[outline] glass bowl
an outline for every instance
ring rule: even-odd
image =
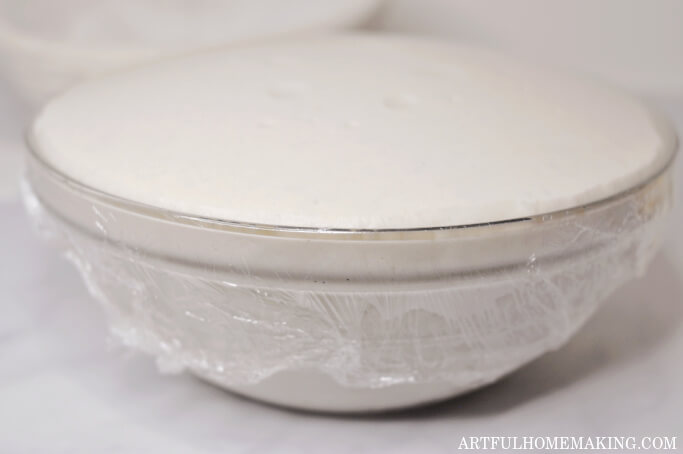
[[[86,186],[55,170],[33,151],[28,156],[25,201],[39,231],[60,245],[81,273],[90,292],[104,307],[114,335],[128,346],[155,356],[162,371],[177,372],[185,369],[226,389],[271,403],[307,410],[338,412],[385,411],[444,399],[489,384],[542,354],[565,344],[616,287],[643,273],[657,249],[672,201],[671,161],[655,175],[624,192],[587,205],[531,217],[472,225],[442,226],[397,230],[358,230],[259,225],[204,218],[161,209],[116,197]]]

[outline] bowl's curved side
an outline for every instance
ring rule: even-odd
[[[523,244],[528,258],[521,264],[443,272],[402,281],[399,274],[392,283],[389,262],[367,282],[350,279],[337,282],[336,268],[327,266],[334,256],[319,265],[319,273],[307,277],[289,276],[286,266],[277,273],[249,272],[250,257],[241,257],[245,279],[234,280],[234,269],[220,269],[209,263],[179,262],[108,236],[108,215],[92,204],[97,222],[90,231],[74,225],[30,193],[26,200],[35,220],[65,244],[68,255],[81,271],[91,293],[101,302],[108,315],[113,333],[125,344],[155,356],[164,371],[188,369],[214,383],[237,392],[277,404],[319,411],[377,411],[420,404],[468,391],[491,382],[567,341],[615,288],[643,271],[656,250],[670,203],[671,175],[667,171],[653,184],[626,197],[600,216],[576,216],[535,233],[540,238]],[[378,264],[371,255],[378,250],[354,246],[357,262]],[[470,242],[472,238],[444,239],[443,248],[454,253],[470,250],[454,248],[452,241]],[[293,270],[296,261],[311,261],[310,257],[289,255]],[[533,248],[547,243],[548,247],[537,255]],[[222,253],[230,255],[231,250],[216,242]],[[332,281],[323,281],[328,270]],[[431,241],[415,243],[434,246]],[[491,255],[491,247],[481,251]]]

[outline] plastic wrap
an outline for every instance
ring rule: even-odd
[[[341,387],[372,390],[407,384],[449,384],[450,395],[491,382],[534,358],[565,343],[615,288],[643,272],[656,250],[671,200],[670,170],[631,191],[592,205],[537,217],[487,225],[416,232],[342,232],[252,231],[169,213],[151,213],[134,206],[123,206],[47,173],[33,163],[24,192],[29,213],[42,234],[58,243],[81,273],[90,292],[105,308],[113,335],[125,345],[155,356],[162,372],[191,371],[229,389],[254,385],[282,372],[308,370],[322,374]],[[164,230],[182,226],[191,238]],[[209,234],[230,235],[230,240],[212,239]],[[72,200],[54,195],[62,190],[76,198]]]

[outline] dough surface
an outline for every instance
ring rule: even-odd
[[[252,223],[306,227],[379,229],[431,227],[489,222],[530,216],[590,203],[631,188],[658,172],[673,155],[675,140],[672,130],[634,99],[618,91],[537,68],[482,50],[416,38],[357,34],[292,39],[164,61],[83,84],[49,103],[35,122],[30,139],[38,154],[54,167],[79,182],[120,197],[197,216]]]

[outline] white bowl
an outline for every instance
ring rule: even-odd
[[[186,53],[217,46],[230,45],[277,36],[351,27],[361,24],[378,8],[379,0],[346,0],[339,2],[322,2],[310,0],[205,0],[194,2],[189,9],[187,1],[113,0],[74,0],[55,2],[51,0],[0,0],[0,68],[31,107],[36,107],[53,95],[84,79],[145,61]]]
[[[494,381],[540,355],[565,343],[617,286],[642,273],[655,252],[672,195],[670,163],[655,176],[615,196],[588,205],[532,217],[477,225],[399,230],[327,230],[247,224],[189,216],[111,196],[66,177],[34,154],[29,157],[27,206],[43,231],[60,240],[81,272],[89,288],[106,310],[114,332],[124,343],[156,356],[164,371],[187,370],[225,388],[260,400],[301,409],[337,412],[379,411],[421,404],[454,396]]]

